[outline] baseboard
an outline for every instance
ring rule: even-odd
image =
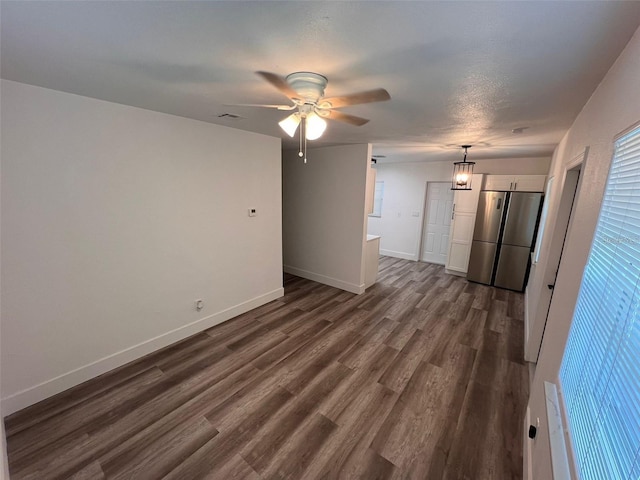
[[[364,293],[365,289],[364,283],[359,285],[351,283],[338,279],[313,272],[286,265],[284,265],[283,270],[287,273],[311,280],[320,283],[344,290],[352,293],[359,294]]]
[[[418,261],[418,255],[410,253],[383,249],[380,249],[380,255],[387,256],[404,259],[412,261]]]
[[[529,311],[528,292],[528,288],[526,288],[524,294],[524,324],[525,328],[524,331],[524,345],[527,345],[528,338],[529,322]]]
[[[144,356],[237,316],[283,296],[285,291],[282,287],[198,320],[113,354],[49,380],[4,398],[1,400],[2,417],[9,415],[70,388]]]
[[[454,270],[446,269],[445,267],[445,272],[448,274],[454,275],[467,278],[466,277],[467,273],[465,272],[461,272]]]

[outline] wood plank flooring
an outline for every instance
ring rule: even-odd
[[[528,370],[523,359],[523,295],[468,282],[463,278],[447,275],[441,266],[382,257],[377,283],[360,296],[292,276],[285,277],[285,296],[275,301],[28,408],[5,419],[12,480],[23,479],[359,479],[522,479],[522,421],[528,395]]]

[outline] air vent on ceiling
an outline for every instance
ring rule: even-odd
[[[221,118],[231,120],[239,120],[243,118],[238,115],[233,114],[229,113],[224,113],[216,116],[219,118]]]

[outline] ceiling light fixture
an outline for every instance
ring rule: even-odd
[[[304,163],[307,163],[306,152],[306,141],[319,139],[326,129],[327,123],[315,110],[315,105],[303,104],[298,107],[299,111],[290,115],[283,120],[279,122],[280,127],[292,138],[300,125],[300,139],[298,156],[304,158]]]
[[[344,113],[338,110],[343,107],[389,100],[391,97],[385,89],[381,88],[344,95],[337,97],[325,97],[324,93],[328,80],[325,76],[312,72],[294,72],[284,78],[274,73],[263,71],[255,72],[287,97],[292,104],[241,104],[236,106],[262,107],[295,112],[279,122],[280,127],[292,138],[300,126],[299,157],[303,157],[306,164],[306,141],[320,139],[327,126],[326,119],[344,122],[358,127],[368,123],[368,119]]]
[[[467,162],[467,152],[468,148],[471,148],[471,145],[463,145],[460,147],[464,149],[464,157],[462,162],[454,162],[451,190],[471,190],[471,183],[475,162]]]
[[[306,139],[311,140],[315,140],[319,138],[324,132],[328,123],[316,113],[312,112],[307,115],[305,120],[306,126]]]
[[[290,115],[283,120],[279,122],[279,126],[291,137],[293,137],[301,121],[301,115],[297,112]]]

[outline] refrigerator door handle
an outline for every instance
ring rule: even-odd
[[[496,209],[499,210],[501,209],[502,203],[502,198],[498,198],[497,201],[497,205]]]

